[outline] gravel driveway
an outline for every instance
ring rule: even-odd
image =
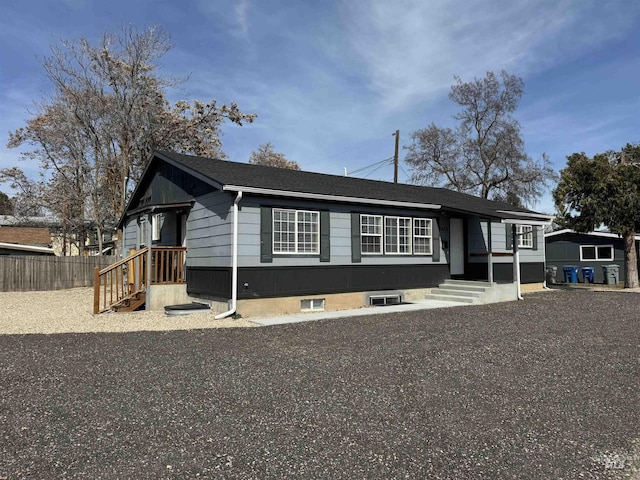
[[[189,331],[0,336],[0,479],[106,478],[306,478],[605,479],[640,478],[640,294],[564,291],[526,295],[525,301],[247,329],[213,329]]]

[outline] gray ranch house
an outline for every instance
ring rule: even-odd
[[[187,301],[198,301],[210,305],[221,317],[235,313],[247,316],[315,310],[335,310],[365,306],[380,298],[395,297],[403,301],[425,295],[448,279],[472,280],[512,285],[514,301],[523,289],[542,289],[545,276],[543,225],[549,225],[553,217],[450,190],[267,167],[165,152],[156,152],[145,170],[120,221],[123,258],[111,273],[102,272],[95,289],[106,298],[113,284],[126,286],[109,301],[96,300],[96,312],[108,309],[125,299],[152,309]]]

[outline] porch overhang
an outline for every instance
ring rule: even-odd
[[[169,211],[174,210],[178,210],[189,209],[193,206],[193,202],[181,202],[183,203],[161,204],[151,205],[147,205],[131,210],[126,213],[125,217],[130,217],[142,213],[149,213]]]

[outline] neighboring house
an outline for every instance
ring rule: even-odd
[[[54,250],[50,247],[52,242],[50,233],[48,228],[43,227],[0,226],[0,255],[54,255]]]
[[[450,278],[513,283],[516,277],[530,288],[542,288],[545,275],[542,226],[551,224],[550,216],[444,189],[392,183],[231,162],[158,151],[148,164],[118,226],[123,229],[123,254],[149,246],[158,251],[186,245],[186,291],[191,299],[204,299],[219,311],[231,305],[227,313],[268,312],[323,309],[330,310],[363,306],[370,294],[393,290],[409,297],[412,292],[420,294]],[[163,270],[181,268],[179,260],[154,260],[150,253],[147,268]],[[147,297],[147,308],[156,308],[170,300],[154,294],[153,306]],[[128,269],[132,285],[134,267]]]
[[[595,283],[603,283],[605,279],[602,266],[611,265],[619,265],[619,279],[622,283],[625,279],[624,258],[624,248],[623,239],[618,235],[610,232],[596,231],[585,233],[579,233],[569,229],[564,229],[545,234],[547,267],[557,267],[556,282],[564,282],[563,266],[594,267]],[[636,236],[636,249],[640,240],[640,236]],[[579,276],[582,282],[582,271]]]
[[[46,228],[49,233],[49,240],[46,244],[51,247],[56,256],[91,256],[100,254],[97,239],[96,229],[91,222],[85,221],[84,235],[79,235],[64,228],[63,223],[60,219],[50,216],[24,216],[0,215],[0,228],[7,227],[19,228],[18,227]],[[115,231],[113,232],[107,232],[103,234],[102,255],[112,255],[115,250]]]

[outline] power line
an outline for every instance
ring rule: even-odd
[[[379,165],[373,170],[367,174],[362,177],[362,178],[366,178],[371,175],[384,166],[391,164],[391,163],[393,159],[391,158],[384,163],[382,163]]]
[[[389,157],[385,159],[384,159],[356,170],[349,172],[349,175],[360,172],[366,170],[370,168],[382,166],[392,160],[393,157]]]

